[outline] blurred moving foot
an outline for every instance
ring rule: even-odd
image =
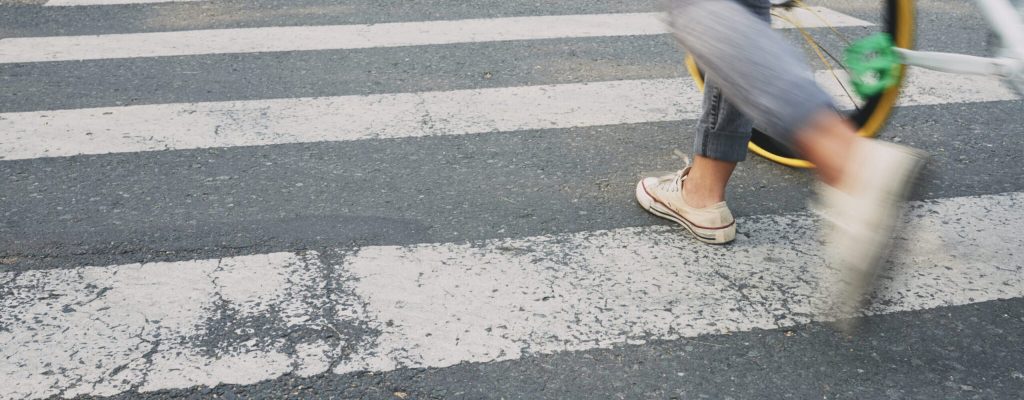
[[[902,220],[902,206],[928,156],[922,151],[877,140],[862,139],[857,142],[848,172],[840,183],[841,189],[819,183],[817,211],[825,221],[826,254],[839,272],[834,281],[827,283],[825,287],[833,291],[831,303],[826,311],[832,319],[842,319],[838,327],[849,332],[856,327],[856,318],[867,297],[874,288],[876,277],[891,247],[893,235]]]
[[[705,208],[694,208],[687,205],[683,198],[682,187],[690,170],[690,166],[686,166],[681,170],[675,173],[657,177],[646,177],[639,182],[636,187],[636,198],[640,205],[646,210],[657,216],[677,222],[683,226],[702,242],[713,244],[723,244],[734,240],[736,232],[735,219],[724,201]]]

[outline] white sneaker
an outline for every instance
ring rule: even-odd
[[[822,184],[818,186],[819,204],[815,207],[825,220],[826,255],[840,271],[833,282],[826,282],[825,288],[831,290],[833,302],[826,311],[834,317],[843,318],[855,317],[865,302],[865,298],[874,288],[875,279],[892,243],[892,237],[902,218],[902,205],[928,156],[922,151],[877,140],[864,140],[855,149],[851,159],[851,176],[844,178],[844,191]],[[843,329],[851,329],[852,325],[846,325]],[[850,320],[845,324],[851,324],[856,321]]]
[[[636,198],[640,205],[646,210],[657,216],[677,222],[686,228],[700,241],[712,244],[723,244],[734,240],[736,232],[735,221],[725,201],[705,208],[696,208],[688,206],[682,196],[682,186],[690,170],[689,166],[675,173],[659,177],[648,177],[641,180],[636,187]]]

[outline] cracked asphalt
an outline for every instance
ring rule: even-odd
[[[489,260],[485,248],[530,260],[492,273],[423,268],[414,282],[481,290],[483,278],[514,281],[531,263],[548,266],[552,277],[576,280],[579,288],[595,276],[628,288],[642,277],[589,270],[556,270],[584,256],[566,237],[627,229],[658,232],[669,225],[634,206],[633,189],[640,174],[678,168],[672,149],[689,150],[694,122],[690,119],[459,135],[261,145],[0,160],[0,311],[0,337],[29,346],[0,348],[0,376],[39,383],[39,395],[8,395],[12,398],[225,398],[510,399],[671,398],[1016,399],[1024,397],[1024,299],[1014,298],[914,309],[867,317],[860,332],[848,337],[822,321],[667,339],[656,337],[588,347],[566,339],[565,351],[526,351],[518,358],[503,352],[489,362],[466,361],[444,366],[406,367],[436,354],[410,346],[389,356],[409,358],[393,368],[373,364],[373,349],[408,320],[372,320],[391,297],[412,296],[418,286],[400,286],[399,260],[423,253],[439,265],[457,267],[462,257]],[[198,55],[0,64],[0,124],[3,114],[136,105],[350,96],[687,77],[680,63],[684,52],[665,34],[353,49]],[[0,39],[57,36],[420,21],[658,11],[658,1],[597,0],[548,2],[482,0],[438,1],[223,0],[75,7],[43,7],[44,1],[0,1]],[[879,137],[930,151],[927,178],[911,197],[919,202],[982,197],[1024,192],[1024,100],[901,106]],[[728,197],[737,217],[792,222],[801,218],[777,217],[805,211],[814,176],[752,156],[736,171]],[[989,35],[970,2],[918,1],[918,48],[985,55]],[[760,304],[764,290],[793,291],[790,287],[765,289],[727,269],[707,273],[745,303]],[[571,297],[553,281],[519,289],[550,305]],[[848,15],[872,21],[872,1],[818,1]],[[767,267],[781,265],[803,247],[780,244],[779,253],[750,258]],[[38,366],[15,360],[34,351],[49,352],[67,364]],[[1009,248],[991,258],[1008,259],[1004,273],[1019,278],[1021,248]],[[349,372],[346,362],[363,355],[369,367]],[[797,321],[803,302],[779,305]],[[541,238],[537,248],[516,247],[522,238]],[[444,315],[408,312],[428,324]],[[519,315],[496,307],[492,316]],[[517,325],[498,320],[487,329]],[[621,292],[615,300],[642,298]]]

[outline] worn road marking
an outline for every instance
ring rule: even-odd
[[[279,253],[208,260],[0,273],[0,381],[0,398],[94,395],[229,383],[246,384],[294,373],[304,376],[326,372],[385,371],[403,367],[445,367],[464,362],[485,362],[514,359],[527,355],[610,347],[615,345],[755,329],[772,329],[810,322],[820,302],[818,279],[832,273],[819,254],[812,218],[804,213],[741,218],[739,238],[732,246],[703,246],[673,226],[644,227],[469,243],[371,247],[301,254]],[[1024,237],[1016,231],[1024,222],[1024,192],[914,203],[908,217],[913,223],[899,243],[904,251],[892,259],[893,273],[885,275],[870,315],[1024,297]]]
[[[9,160],[96,154],[295,143],[468,134],[554,128],[566,128],[693,119],[699,117],[701,97],[689,78],[600,82],[412,93],[196,103],[183,103],[8,113],[0,113],[0,159]],[[1009,100],[1018,98],[993,78],[961,76],[915,69],[900,101],[904,106]],[[819,71],[817,76],[827,89],[842,97],[842,91],[828,71]]]
[[[185,2],[189,2],[206,1],[204,0],[50,0],[43,5],[46,6],[82,6],[105,5],[145,4],[152,3]]]
[[[356,25],[271,27],[74,36],[34,37],[0,39],[0,63],[17,63],[211,54],[350,49],[499,41],[644,35],[659,35],[667,32],[659,13],[626,13],[549,16],[540,16]],[[821,19],[806,10],[794,11],[794,17],[807,27],[823,26],[823,19],[837,26],[864,26],[870,23],[824,8],[815,8]],[[779,22],[776,26],[787,27],[789,23]]]
[[[228,382],[251,383],[290,372],[305,375],[321,372],[329,366],[325,357],[338,340],[321,340],[329,316],[317,315],[331,298],[324,285],[330,278],[315,254],[299,256],[286,252],[224,259],[96,267],[3,274],[0,323],[0,381],[0,398],[35,398],[52,396],[110,395],[133,389],[144,391]],[[300,342],[288,339],[291,334],[308,336]]]

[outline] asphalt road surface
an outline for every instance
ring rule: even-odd
[[[956,76],[913,69],[899,107],[880,137],[927,150],[932,156],[924,182],[915,192],[893,256],[857,333],[846,336],[816,316],[818,278],[829,273],[807,206],[813,175],[752,156],[738,168],[728,196],[741,231],[736,242],[723,248],[703,245],[636,206],[632,188],[643,174],[680,168],[673,150],[689,151],[701,98],[680,62],[685,54],[664,31],[657,0],[517,1],[277,0],[0,0],[0,399],[77,398],[182,398],[555,399],[950,398],[1017,399],[1024,397],[1024,169],[1024,101],[990,78]],[[920,1],[918,48],[985,55],[989,34],[970,1]],[[848,23],[845,31],[878,23],[877,1],[815,1]]]

